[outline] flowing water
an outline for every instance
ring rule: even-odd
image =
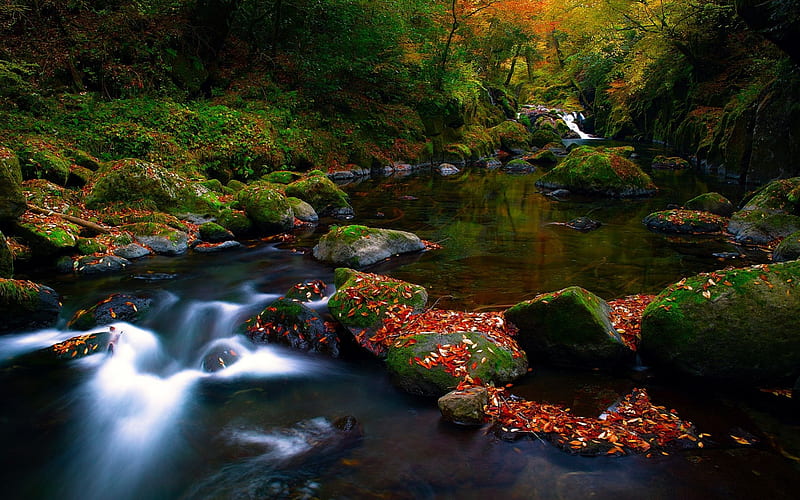
[[[0,337],[0,376],[3,498],[37,499],[318,498],[545,498],[791,498],[800,484],[797,462],[790,457],[799,449],[797,412],[780,398],[689,387],[640,371],[617,375],[562,371],[538,366],[513,389],[523,397],[567,405],[580,415],[598,415],[635,386],[646,385],[655,403],[668,406],[712,436],[706,449],[649,458],[634,456],[615,458],[570,456],[538,440],[500,441],[480,429],[463,429],[441,422],[435,401],[406,396],[391,386],[379,362],[363,356],[339,360],[302,354],[275,346],[254,346],[236,334],[239,325],[295,284],[312,278],[332,282],[333,269],[312,260],[309,249],[331,221],[300,233],[290,244],[256,242],[228,254],[149,258],[135,263],[126,273],[103,278],[79,278],[32,273],[28,276],[56,288],[65,306],[56,328]],[[369,269],[426,286],[436,306],[465,310],[496,310],[543,292],[578,284],[608,299],[635,293],[652,293],[687,274],[766,260],[764,254],[750,250],[740,259],[721,261],[713,253],[742,251],[720,238],[674,238],[648,232],[640,222],[645,214],[709,190],[719,190],[738,201],[740,190],[688,172],[654,172],[655,181],[662,189],[656,197],[638,200],[550,199],[533,186],[540,174],[518,175],[467,169],[452,178],[426,172],[403,178],[374,179],[346,186],[357,214],[354,223],[409,230],[443,245],[442,250],[387,261]],[[152,295],[155,307],[141,324],[114,324],[123,333],[112,355],[96,355],[57,366],[19,366],[18,356],[78,334],[64,327],[73,313],[117,292]],[[237,350],[242,361],[211,375],[200,370],[203,357],[221,345]],[[355,416],[364,432],[362,438],[341,437],[330,422],[343,415]],[[579,216],[588,216],[603,223],[597,231],[581,233],[560,224]],[[730,434],[758,438],[753,446],[736,445]],[[324,312],[324,299],[311,305]],[[644,162],[653,151],[642,150]]]

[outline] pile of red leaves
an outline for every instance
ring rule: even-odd
[[[613,300],[608,302],[611,309],[610,318],[613,326],[627,347],[636,352],[641,336],[641,324],[642,314],[644,310],[654,299],[655,295],[632,295],[624,298]]]
[[[635,389],[612,409],[597,418],[574,416],[568,408],[519,399],[508,395],[505,389],[489,387],[490,401],[486,409],[487,417],[494,422],[497,430],[507,434],[524,433],[531,434],[540,439],[545,438],[568,452],[591,455],[605,454],[612,455],[624,455],[630,453],[647,453],[658,452],[665,455],[667,447],[703,447],[703,442],[696,436],[692,423],[681,420],[672,410],[653,405],[644,389]]]

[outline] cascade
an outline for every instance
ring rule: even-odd
[[[579,126],[578,121],[583,119],[583,115],[575,112],[570,113],[563,113],[561,116],[562,119],[568,127],[572,131],[579,135],[580,139],[596,139],[597,137],[586,133],[581,130]]]

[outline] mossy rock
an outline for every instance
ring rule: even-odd
[[[220,225],[214,222],[205,222],[199,226],[198,230],[200,238],[204,241],[214,243],[232,240],[236,237],[232,232]]]
[[[313,249],[313,256],[322,261],[337,265],[359,268],[365,267],[395,255],[425,250],[425,245],[416,235],[408,232],[388,229],[372,228],[360,225],[334,226],[322,237]]]
[[[0,146],[0,222],[5,222],[12,221],[19,217],[26,209],[26,200],[21,189],[22,177],[21,170],[17,156],[11,149]]]
[[[79,253],[83,255],[88,255],[98,253],[103,253],[107,251],[108,247],[104,244],[92,238],[78,238],[76,248]]]
[[[286,196],[298,198],[310,204],[319,216],[338,216],[348,214],[352,215],[353,211],[352,207],[349,203],[347,194],[337,186],[322,171],[313,171],[309,175],[286,186],[285,190]]]
[[[23,179],[45,179],[61,186],[66,186],[70,173],[71,161],[64,157],[62,153],[51,146],[46,144],[32,143],[23,148],[19,155]]]
[[[371,328],[379,326],[387,315],[397,306],[407,306],[416,311],[421,311],[427,303],[428,295],[424,287],[406,282],[370,273],[365,273],[347,268],[336,268],[335,273],[335,286],[337,290],[330,298],[328,302],[328,307],[332,316],[345,326],[359,328]]]
[[[125,211],[108,211],[102,214],[100,218],[103,223],[113,226],[122,226],[142,223],[147,224],[151,223],[170,227],[177,230],[188,232],[189,229],[184,222],[172,215],[156,211]]]
[[[734,213],[735,209],[734,205],[724,196],[715,192],[709,192],[697,196],[687,201],[684,207],[689,210],[696,210],[708,212],[724,217],[729,217]]]
[[[532,154],[526,155],[524,159],[530,163],[539,164],[553,164],[557,163],[558,159],[554,151],[550,149],[541,149]]]
[[[791,234],[784,238],[773,251],[772,258],[774,262],[783,262],[800,259],[800,231]]]
[[[739,211],[733,214],[728,226],[728,231],[735,236],[736,241],[746,243],[764,244],[775,240],[784,238],[796,231],[800,230],[800,176],[796,178],[776,180],[762,187],[754,193]]]
[[[140,296],[121,293],[117,293],[110,296],[86,309],[78,310],[69,321],[67,327],[78,330],[88,330],[102,325],[106,325],[117,322],[140,323],[146,316],[152,305],[152,298],[145,296]]]
[[[291,289],[286,292],[285,297],[302,302],[308,302],[320,300],[326,296],[327,285],[321,280],[310,280],[302,283],[295,284]]]
[[[758,189],[748,200],[742,207],[743,211],[757,210],[772,213],[778,213],[794,215],[800,215],[800,176],[795,178],[775,180]]]
[[[505,318],[519,329],[517,340],[530,357],[540,359],[554,365],[587,368],[613,368],[631,354],[630,348],[626,347],[610,321],[610,308],[604,300],[583,288],[573,286],[562,290],[540,295],[531,300],[522,302],[505,311]]]
[[[76,207],[80,206],[82,199],[80,191],[65,188],[45,179],[33,179],[22,182],[22,189],[25,197],[30,205],[52,208],[58,211],[65,207],[65,212],[69,211],[68,207],[72,206]]]
[[[800,261],[757,266],[741,269],[728,269],[685,278],[662,291],[643,313],[640,350],[644,362],[673,370],[679,374],[725,380],[737,380],[748,384],[784,382],[800,374],[800,338],[798,327],[800,312]]]
[[[581,146],[572,150],[562,162],[536,182],[537,187],[552,189],[566,189],[573,192],[594,195],[601,195],[615,197],[628,197],[645,196],[655,193],[657,188],[648,175],[641,170],[636,164],[612,151],[586,146]]]
[[[502,149],[509,151],[516,150],[527,150],[530,146],[531,138],[531,134],[523,124],[513,120],[507,120],[492,128],[488,131],[498,138]]]
[[[727,225],[727,218],[712,213],[694,210],[688,210],[675,209],[652,213],[645,217],[642,222],[652,231],[668,233],[687,234],[701,234],[718,233]]]
[[[245,212],[240,210],[223,209],[217,217],[217,223],[226,229],[230,231],[237,237],[243,237],[252,234],[254,231],[254,224],[247,216]]]
[[[34,257],[51,257],[75,251],[81,227],[59,218],[51,218],[47,224],[41,224],[34,221],[18,221],[15,230],[16,234],[23,238],[29,246]]]
[[[302,222],[312,223],[316,223],[319,219],[318,215],[312,206],[308,203],[298,198],[292,197],[288,197],[287,199],[293,211],[295,217]]]
[[[154,203],[157,208],[168,213],[205,212],[216,210],[218,201],[210,191],[199,183],[190,180],[153,163],[137,159],[123,159],[105,165],[97,173],[96,177],[88,186],[86,202],[88,208],[101,208],[108,204],[117,202],[128,203],[140,203],[144,200]]]
[[[535,171],[535,166],[523,159],[512,159],[503,166],[503,170],[510,172],[517,173],[531,173]]]
[[[4,319],[0,324],[0,333],[6,333],[16,331],[49,327],[55,323],[61,308],[58,295],[52,288],[26,280],[0,279],[0,316]]]
[[[289,171],[275,171],[264,175],[260,178],[263,180],[271,183],[282,184],[287,185],[298,180],[302,179],[303,175],[297,172]]]
[[[409,336],[388,349],[386,360],[386,366],[394,384],[406,392],[417,395],[439,397],[453,390],[465,379],[465,375],[454,375],[442,364],[435,361],[440,357],[439,349],[446,344],[470,353],[465,358],[465,373],[478,384],[501,386],[511,382],[527,373],[528,364],[525,356],[514,357],[514,353],[506,347],[497,344],[488,339],[481,332],[458,332],[450,334],[426,333]],[[432,360],[431,366],[424,366],[426,360]]]
[[[530,141],[531,145],[538,148],[541,148],[550,143],[555,142],[561,142],[561,136],[556,130],[552,129],[538,129],[533,131],[532,130]]]
[[[238,192],[246,187],[246,185],[244,182],[234,179],[232,179],[225,185],[234,192]]]
[[[680,157],[670,157],[663,155],[656,155],[653,159],[651,165],[652,169],[666,169],[673,170],[690,169],[692,166],[689,161]]]
[[[333,357],[339,357],[339,340],[335,333],[328,330],[319,314],[298,300],[282,297],[269,304],[256,316],[247,320],[243,327],[245,333],[254,343],[273,343],[282,344],[301,351],[324,353]]]
[[[76,165],[87,169],[93,172],[98,170],[101,166],[101,162],[94,156],[82,150],[72,150],[68,152],[68,156],[72,163]]]
[[[12,278],[14,271],[14,257],[10,247],[9,246],[3,233],[0,231],[0,278]]]
[[[252,184],[237,193],[237,201],[253,225],[254,229],[264,234],[273,234],[290,230],[294,223],[294,215],[291,207],[284,194],[268,185]]]
[[[121,226],[122,229],[131,233],[137,242],[152,249],[155,253],[172,256],[184,254],[188,249],[188,235],[184,232],[163,224],[143,222]]]

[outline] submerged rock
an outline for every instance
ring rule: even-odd
[[[586,232],[592,231],[598,229],[602,224],[601,222],[591,219],[587,217],[580,217],[573,219],[566,223],[566,226],[579,231]]]
[[[222,370],[234,364],[240,360],[240,355],[234,347],[222,344],[217,346],[210,352],[203,357],[202,366],[203,371],[210,373],[214,373]]]
[[[584,368],[613,368],[632,354],[612,325],[610,318],[610,306],[602,299],[581,287],[573,286],[559,291],[539,295],[533,299],[522,302],[505,311],[505,318],[519,329],[517,339],[522,349],[534,358],[540,358],[552,364]]]
[[[673,210],[661,211],[650,214],[644,218],[642,222],[646,225],[648,229],[659,232],[685,234],[718,233],[726,226],[727,219],[709,212],[704,212],[692,210],[685,210],[675,209]]]
[[[611,149],[606,149],[587,146],[580,146],[573,149],[562,162],[536,182],[536,187],[552,189],[564,189],[579,193],[617,197],[632,197],[649,195],[655,193],[657,188],[648,175],[635,164]]]
[[[77,311],[68,323],[68,328],[80,330],[87,330],[99,326],[119,322],[138,323],[145,317],[152,304],[152,298],[145,296],[140,296],[120,293],[110,295],[110,296],[88,308]]]
[[[746,383],[779,382],[800,372],[800,322],[800,262],[794,261],[778,264],[762,265],[741,269],[730,269],[701,274],[681,280],[663,290],[644,312],[642,322],[642,336],[640,351],[644,362],[667,367],[685,375],[742,381]]]
[[[358,225],[342,226],[333,226],[327,234],[322,237],[313,249],[313,255],[318,259],[332,264],[357,268],[362,268],[378,262],[392,256],[405,253],[421,251],[425,249],[424,243],[413,233],[388,229],[379,229]]]
[[[0,279],[0,328],[0,333],[49,327],[55,323],[61,308],[58,295],[52,288],[26,280]]]
[[[297,350],[322,353],[335,357],[339,356],[339,340],[335,332],[329,331],[319,314],[299,301],[283,297],[267,305],[262,312],[247,321],[244,326],[245,333],[254,343],[274,343],[286,345]]]

